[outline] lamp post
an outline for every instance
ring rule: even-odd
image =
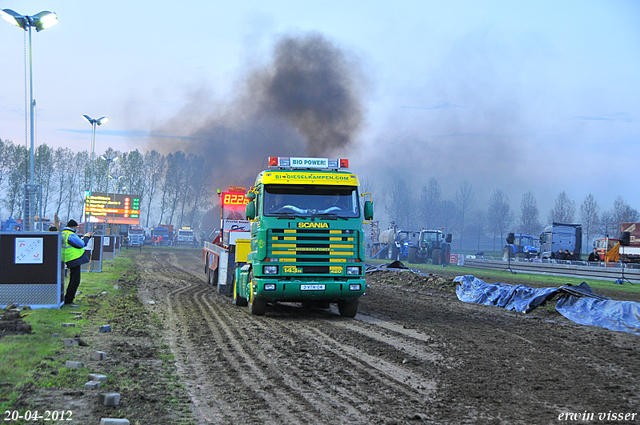
[[[29,75],[30,97],[30,169],[29,168],[30,175],[29,182],[30,180],[28,211],[25,207],[25,214],[29,214],[24,224],[28,224],[28,230],[25,226],[24,230],[33,231],[34,213],[34,206],[32,200],[34,189],[34,136],[35,132],[34,125],[34,116],[35,102],[33,98],[32,65],[32,51],[31,28],[35,26],[37,33],[58,23],[58,19],[56,14],[48,11],[44,11],[32,16],[21,15],[10,9],[4,9],[0,11],[0,16],[6,21],[23,29],[29,33]]]
[[[96,131],[96,127],[101,125],[109,121],[109,117],[102,117],[98,119],[94,119],[90,117],[86,114],[83,114],[83,118],[87,121],[92,125],[92,131],[91,154],[91,170],[90,177],[89,194],[93,191],[92,183],[93,185],[94,165],[95,141]],[[87,227],[88,221],[87,216],[85,210],[85,230]],[[85,197],[85,203],[86,201],[86,195]]]
[[[106,156],[102,154],[100,158],[108,162],[107,184],[107,196],[108,198],[109,190],[109,179],[111,178],[110,171],[111,164],[117,160],[119,156],[110,157],[106,157]],[[106,214],[105,219],[105,223],[108,224],[108,213],[104,213]],[[105,207],[106,209],[106,205],[105,203]]]

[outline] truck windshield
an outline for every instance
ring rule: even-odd
[[[143,229],[129,229],[129,234],[136,235],[142,235],[143,233]]]
[[[437,241],[440,239],[438,233],[429,232],[424,232],[422,236],[422,241],[425,242],[433,241]]]
[[[520,246],[533,246],[533,237],[529,236],[521,236]]]
[[[356,218],[360,216],[360,211],[357,187],[353,186],[319,185],[264,185],[263,212],[265,216],[285,217],[290,216],[340,218]]]

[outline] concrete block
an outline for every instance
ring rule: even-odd
[[[92,356],[92,359],[97,361],[101,361],[106,360],[106,353],[101,351],[95,351]]]
[[[103,393],[99,395],[99,403],[105,406],[116,406],[119,404],[120,398],[120,394],[118,393]]]
[[[101,382],[99,381],[90,381],[86,383],[85,382],[84,388],[87,389],[99,389],[101,385]]]
[[[78,339],[74,338],[65,338],[63,341],[64,345],[67,346],[75,346],[79,345]]]
[[[94,381],[105,382],[107,381],[107,377],[106,375],[98,374],[89,374],[88,377],[89,381]]]
[[[62,326],[65,327],[75,327],[75,323],[62,323]]]
[[[99,331],[102,333],[111,332],[111,325],[102,325],[101,327],[100,325]]]
[[[69,314],[74,315],[82,315],[82,312],[80,311],[70,311]]]
[[[85,365],[81,362],[73,361],[66,361],[65,365],[67,368],[76,369],[83,368],[84,366]]]
[[[130,425],[130,421],[127,419],[123,419],[105,418],[101,418],[100,425]]]

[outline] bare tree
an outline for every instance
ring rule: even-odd
[[[611,211],[606,211],[601,214],[598,226],[598,232],[602,235],[607,236],[612,238],[616,238],[619,234],[620,227],[619,223],[615,223]]]
[[[145,178],[144,189],[141,194],[142,196],[146,196],[147,205],[146,212],[146,227],[149,227],[150,218],[152,213],[151,206],[157,190],[161,183],[166,167],[166,158],[155,150],[146,153],[144,157]]]
[[[521,212],[519,226],[521,232],[525,234],[534,235],[540,232],[541,228],[541,225],[539,221],[539,211],[535,197],[532,191],[528,191],[523,196],[521,203]]]
[[[638,221],[639,214],[637,210],[626,204],[622,196],[618,196],[614,202],[611,215],[612,215],[612,219],[615,225],[619,228],[620,224],[626,222],[634,222]]]
[[[410,229],[414,222],[414,203],[408,186],[403,178],[397,178],[392,184],[385,210],[388,215],[391,222],[395,222],[401,229]]]
[[[476,210],[471,216],[469,222],[468,231],[475,239],[477,243],[476,252],[480,252],[480,242],[484,236],[487,225],[487,218],[485,212],[480,210]]]
[[[570,199],[565,191],[562,191],[558,196],[555,203],[554,207],[550,210],[548,219],[550,223],[556,222],[567,223],[571,223],[574,221],[575,209],[575,202]]]
[[[580,209],[580,214],[583,232],[585,236],[583,240],[583,246],[587,247],[587,252],[589,251],[588,247],[591,239],[596,231],[596,228],[598,224],[598,204],[595,200],[592,194],[588,194],[585,198]]]
[[[460,234],[460,249],[462,249],[462,245],[464,238],[464,229],[466,214],[470,211],[473,206],[474,202],[474,195],[472,185],[467,179],[461,183],[457,193],[456,194],[456,205],[459,216]]]
[[[35,175],[37,183],[41,185],[42,195],[41,203],[43,216],[47,216],[49,200],[52,195],[52,188],[54,165],[54,151],[45,144],[42,144],[36,149],[34,165]]]
[[[22,205],[24,198],[24,186],[28,181],[28,152],[26,148],[20,145],[10,145],[9,154],[10,165],[8,179],[8,185],[4,202],[9,212],[9,217],[18,217],[22,215]]]
[[[487,219],[489,227],[493,235],[493,250],[496,251],[496,236],[499,236],[499,240],[502,241],[505,233],[507,232],[513,221],[513,215],[510,208],[508,196],[500,190],[496,189],[489,200],[488,209],[488,215]]]
[[[441,219],[442,203],[442,193],[440,185],[437,179],[432,177],[429,181],[428,185],[423,187],[422,190],[419,207],[418,209],[424,226],[429,229],[433,229],[443,224]]]

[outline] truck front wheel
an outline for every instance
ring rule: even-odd
[[[253,289],[253,270],[251,269],[248,276],[249,294],[248,306],[249,312],[253,315],[261,316],[265,314],[267,306],[266,301],[255,297]]]
[[[358,307],[358,299],[355,299],[347,301],[342,301],[338,303],[338,308],[341,316],[344,317],[352,318],[356,316]]]
[[[238,295],[237,281],[234,275],[233,284],[233,299],[232,303],[237,306],[247,306],[248,304],[247,299]]]

